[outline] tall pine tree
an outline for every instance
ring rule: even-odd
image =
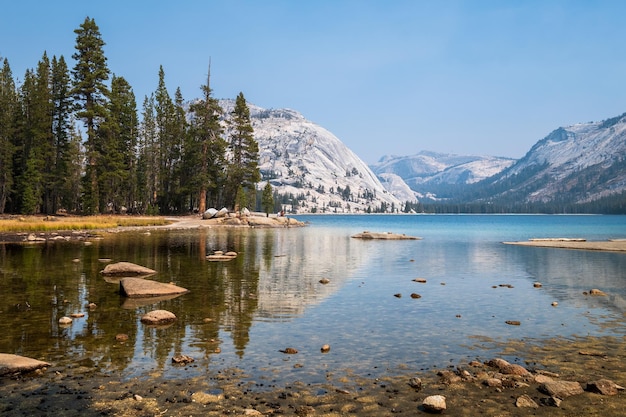
[[[254,138],[253,128],[250,119],[250,112],[245,99],[244,95],[240,92],[236,99],[235,106],[231,114],[229,151],[230,159],[228,167],[227,190],[227,205],[234,206],[237,193],[241,192],[240,187],[249,195],[256,195],[256,184],[260,179],[260,171],[258,167],[258,155],[259,149],[258,144]]]
[[[49,211],[55,213],[59,208],[70,209],[67,201],[68,197],[66,189],[72,175],[71,171],[75,168],[72,161],[72,151],[71,147],[72,133],[74,128],[72,118],[73,114],[71,92],[71,82],[69,70],[63,56],[58,59],[53,55],[51,66],[51,75],[52,83],[51,87],[52,105],[52,127],[54,154],[53,159],[54,163],[51,169],[51,177],[50,184],[51,190]]]
[[[138,126],[135,97],[131,87],[123,77],[112,76],[110,98],[108,105],[108,117],[101,126],[100,131],[102,158],[98,170],[98,175],[100,195],[100,200],[105,203],[108,211],[113,212],[120,212],[132,202],[132,188],[131,174],[134,170],[134,151],[137,142]]]
[[[77,34],[75,47],[76,51],[72,56],[76,61],[72,74],[74,83],[72,92],[78,105],[77,117],[83,120],[86,129],[87,137],[85,142],[86,160],[86,168],[83,210],[89,214],[97,214],[100,210],[98,172],[98,166],[101,162],[101,150],[98,133],[100,125],[106,117],[107,113],[106,103],[109,92],[105,82],[109,77],[109,71],[103,49],[104,44],[99,29],[94,20],[87,17],[81,26],[73,32]]]
[[[16,130],[17,116],[19,112],[18,99],[18,95],[10,66],[6,57],[0,70],[0,176],[0,214],[4,213],[7,202],[11,194],[14,182],[13,173],[13,158],[15,150],[14,141],[14,137]]]
[[[197,193],[197,198],[192,198],[192,205],[197,207],[201,213],[206,210],[207,204],[218,206],[224,204],[220,191],[223,183],[224,173],[226,142],[222,137],[223,131],[220,121],[223,110],[216,99],[211,94],[209,75],[206,85],[200,86],[204,96],[190,105],[191,119],[190,133],[185,151],[185,165],[191,169],[189,173],[189,184],[193,193]]]

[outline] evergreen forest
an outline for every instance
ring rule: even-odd
[[[95,20],[89,17],[74,31],[76,39],[71,68],[63,56],[49,56],[45,51],[35,68],[26,70],[20,85],[15,81],[7,58],[0,57],[0,213],[49,214],[64,212],[90,215],[103,213],[184,214],[203,211],[209,207],[257,207],[256,183],[261,179],[257,164],[259,149],[254,137],[248,108],[243,93],[238,94],[233,111],[226,120],[224,111],[212,94],[209,77],[201,88],[201,98],[185,104],[179,87],[171,97],[165,82],[165,70],[160,66],[156,91],[145,97],[139,110],[132,87],[122,76],[114,75],[108,67],[103,48],[105,44]],[[264,205],[270,197],[264,196]]]

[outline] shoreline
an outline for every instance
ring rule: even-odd
[[[328,369],[325,382],[306,384],[296,380],[283,386],[272,385],[270,380],[250,381],[243,370],[235,368],[224,371],[208,371],[206,375],[191,377],[187,379],[167,379],[156,374],[124,379],[113,373],[100,371],[83,364],[56,366],[22,375],[0,377],[0,412],[4,415],[40,415],[100,416],[104,415],[127,416],[221,416],[225,415],[246,416],[294,415],[303,416],[343,416],[428,415],[421,404],[427,396],[444,395],[447,407],[443,415],[476,416],[622,416],[626,407],[626,395],[622,389],[614,395],[603,395],[586,390],[558,399],[543,391],[545,381],[550,380],[578,384],[584,389],[589,382],[607,379],[623,387],[626,383],[626,338],[617,336],[567,338],[565,339],[496,341],[477,338],[476,343],[492,345],[496,355],[491,361],[452,364],[446,368],[410,372],[399,363],[379,377],[355,375],[344,369]],[[495,357],[515,357],[510,363],[517,369],[524,368],[531,374],[515,375],[494,367]],[[520,397],[529,398],[537,405],[529,408],[521,407],[517,404]]]
[[[156,216],[163,218],[170,223],[162,225],[146,225],[109,227],[69,230],[61,228],[43,231],[14,231],[0,232],[0,243],[16,243],[33,244],[60,241],[88,241],[92,239],[101,238],[107,234],[134,231],[173,230],[200,229],[217,227],[232,228],[281,228],[306,227],[305,223],[290,217],[252,215],[243,217],[233,216],[209,219],[204,219],[199,215],[187,215],[185,216]]]
[[[550,248],[569,249],[580,250],[597,251],[626,252],[626,240],[616,239],[617,240],[597,241],[590,241],[573,239],[559,238],[548,238],[546,239],[533,239],[526,241],[502,242],[504,244],[511,245],[535,247]]]

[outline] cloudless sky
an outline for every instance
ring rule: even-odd
[[[234,98],[241,91],[249,102],[265,108],[292,108],[333,133],[367,163],[374,163],[384,155],[411,155],[423,150],[448,153],[521,157],[538,141],[559,126],[604,119],[626,113],[626,1],[546,0],[465,0],[176,0],[77,1],[71,0],[3,0],[0,9],[0,57],[8,59],[14,78],[21,82],[26,68],[35,68],[45,50],[49,57],[63,55],[71,69],[77,29],[87,16],[94,18],[106,43],[104,50],[111,72],[128,80],[135,92],[140,112],[144,97],[157,89],[159,65],[164,67],[166,84],[172,96],[179,86],[186,101],[200,96],[200,85],[205,84],[211,58],[211,85],[215,98]]]

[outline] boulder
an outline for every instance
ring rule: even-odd
[[[429,396],[424,399],[422,405],[425,411],[435,413],[440,413],[446,410],[446,398],[441,395],[432,395],[434,396]]]
[[[552,396],[560,399],[564,399],[571,396],[582,394],[584,391],[580,383],[573,381],[552,381],[543,383],[540,387],[540,391]]]
[[[102,275],[109,277],[127,277],[146,276],[151,275],[156,273],[156,271],[149,268],[145,267],[129,262],[117,262],[119,263],[108,264],[101,272]]]
[[[530,373],[527,369],[520,365],[515,364],[511,364],[507,366],[506,366],[500,370],[503,374],[510,375],[525,376],[530,374]]]
[[[494,388],[500,388],[503,386],[502,381],[501,379],[497,378],[488,378],[484,380],[483,381],[482,383],[486,386]]]
[[[516,407],[521,408],[539,408],[539,406],[529,395],[525,394],[522,395],[516,399]]]
[[[142,316],[141,321],[142,323],[150,325],[161,325],[168,324],[172,323],[177,320],[177,318],[174,313],[170,312],[166,310],[154,310]]]
[[[51,366],[49,363],[30,358],[12,354],[0,353],[0,376],[24,372],[30,372],[42,368]]]
[[[209,208],[203,213],[202,218],[205,219],[210,219],[214,217],[217,214],[218,210],[214,208]]]
[[[618,392],[625,389],[625,388],[616,384],[612,381],[607,379],[602,379],[587,383],[586,391],[587,391],[609,396],[618,394]]]
[[[189,291],[185,288],[168,283],[163,283],[151,280],[140,278],[124,278],[120,280],[120,292],[124,295],[130,298],[160,297],[174,295],[180,295]]]

